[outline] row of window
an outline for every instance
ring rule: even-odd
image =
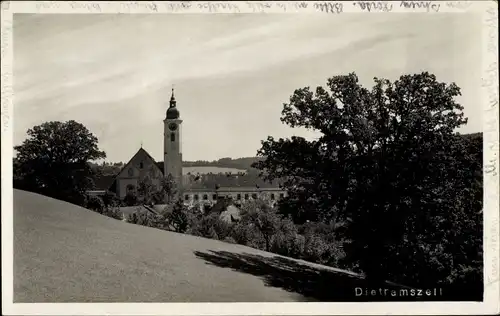
[[[217,194],[213,194],[212,196],[212,200],[216,200],[224,197],[222,196],[218,196]],[[197,194],[194,195],[194,200],[197,201],[200,199],[200,196]],[[208,194],[203,194],[202,199],[204,200],[208,200]],[[270,197],[271,200],[275,200],[275,194],[271,192]],[[244,200],[248,200],[250,196],[249,194],[244,194]],[[257,195],[258,194],[254,193],[251,195],[252,199],[257,199]],[[241,200],[242,199],[242,195],[241,194],[237,194],[237,200]],[[190,199],[190,197],[187,193],[184,197],[186,201]],[[280,193],[279,196],[280,199],[284,198],[284,193]]]

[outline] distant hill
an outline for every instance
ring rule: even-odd
[[[242,173],[247,173],[247,169],[240,169],[223,167],[213,166],[188,166],[190,167],[183,166],[183,170],[182,170],[184,175],[195,174],[214,174],[229,173],[233,174]]]
[[[225,173],[229,172],[234,173],[244,172],[257,173],[257,170],[251,167],[253,163],[258,161],[262,158],[254,157],[245,157],[236,159],[228,158],[222,158],[218,160],[210,161],[184,161],[183,166],[184,174],[194,174],[198,173],[202,174],[217,173]],[[89,163],[96,170],[98,169],[102,175],[111,175],[116,176],[125,164],[121,162],[119,163],[109,163],[101,164]],[[163,161],[156,162],[160,168],[163,169]]]
[[[251,166],[253,163],[258,161],[262,158],[254,157],[246,157],[233,159],[228,157],[212,161],[187,161],[183,162],[183,167],[191,167],[210,166],[222,168],[231,168],[245,170],[249,171],[249,170],[253,169]]]

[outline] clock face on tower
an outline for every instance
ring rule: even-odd
[[[173,123],[171,123],[169,124],[169,128],[171,131],[175,131],[177,128],[177,124]]]

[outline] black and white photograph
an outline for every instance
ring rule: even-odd
[[[1,240],[11,246],[9,293],[9,305],[45,303],[355,303],[358,307],[371,303],[401,303],[493,303],[492,315],[498,308],[498,255],[487,254],[486,246],[498,250],[498,231],[484,225],[498,222],[498,160],[487,153],[498,152],[498,69],[485,73],[485,51],[498,53],[498,28],[494,45],[485,42],[486,9],[472,10],[489,1],[416,2],[412,1],[359,2],[191,2],[70,2],[42,1],[10,2],[1,6],[11,15],[10,114],[6,114],[7,88],[2,87],[2,196],[9,196],[10,206],[2,201],[2,229],[10,231],[10,240]],[[234,315],[258,313],[254,310],[235,310]],[[4,23],[2,19],[2,60],[4,56]],[[77,315],[79,308],[66,313]]]

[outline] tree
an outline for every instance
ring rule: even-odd
[[[173,206],[171,211],[166,214],[167,219],[170,225],[176,232],[183,233],[187,231],[189,222],[188,209],[180,198]]]
[[[169,204],[173,201],[177,191],[175,186],[175,182],[172,176],[170,174],[166,176],[161,178],[160,181],[159,187],[153,184],[152,180],[148,177],[145,177],[138,182],[138,186],[137,190],[142,203],[148,205],[165,203]]]
[[[272,237],[277,233],[280,227],[280,217],[270,206],[267,202],[260,200],[254,200],[256,201],[251,201],[243,205],[241,212],[241,223],[244,225],[251,225],[258,229],[258,230],[262,235],[264,239],[265,243],[265,250],[270,251]]]
[[[190,225],[190,234],[197,236],[203,236],[201,237],[223,240],[231,236],[232,230],[232,225],[226,222],[221,219],[219,214],[212,212],[213,213],[203,214],[197,213],[200,215],[190,214],[196,216],[191,216]]]
[[[85,192],[93,187],[92,171],[89,165],[90,161],[101,159],[106,157],[105,153],[98,148],[98,139],[83,125],[73,120],[65,122],[52,121],[35,126],[27,131],[28,137],[21,145],[13,147],[17,154],[14,160],[15,187],[43,194],[80,205],[84,202]]]
[[[147,205],[151,205],[155,202],[156,202],[158,195],[158,190],[149,177],[145,177],[145,178],[140,180],[138,184],[137,191],[142,203]]]
[[[283,186],[288,192],[288,197],[279,204],[280,212],[291,215],[296,223],[319,221],[335,225],[340,221],[348,223],[345,234],[349,259],[353,265],[358,264],[371,280],[377,283],[389,277],[422,286],[422,282],[416,282],[416,277],[445,281],[451,270],[460,269],[454,260],[432,264],[439,252],[444,250],[449,258],[463,257],[459,262],[470,262],[478,256],[470,253],[457,255],[457,238],[465,240],[474,228],[481,232],[478,215],[482,205],[478,192],[482,190],[478,176],[481,166],[475,155],[459,156],[465,146],[462,138],[453,131],[467,122],[462,112],[463,108],[453,99],[461,94],[457,85],[438,82],[435,76],[425,72],[420,74],[401,76],[396,82],[375,78],[372,90],[361,86],[355,73],[331,78],[327,81],[328,90],[318,86],[314,92],[308,87],[295,90],[288,104],[284,104],[281,121],[291,127],[300,127],[320,132],[320,137],[312,142],[300,137],[275,140],[272,136],[263,142],[258,154],[263,159],[254,165],[267,180],[284,178]],[[454,231],[454,238],[446,237],[444,249],[432,245],[432,240],[442,240],[445,225],[456,225],[461,228]],[[475,239],[470,244],[480,248],[483,243]],[[471,171],[466,164],[472,164],[476,170]],[[466,202],[464,194],[471,198]]]
[[[174,179],[170,173],[166,176],[161,178],[160,181],[160,185],[159,192],[157,193],[159,198],[157,198],[163,200],[168,204],[169,204],[174,200],[175,196],[178,192],[176,187],[176,183]]]

